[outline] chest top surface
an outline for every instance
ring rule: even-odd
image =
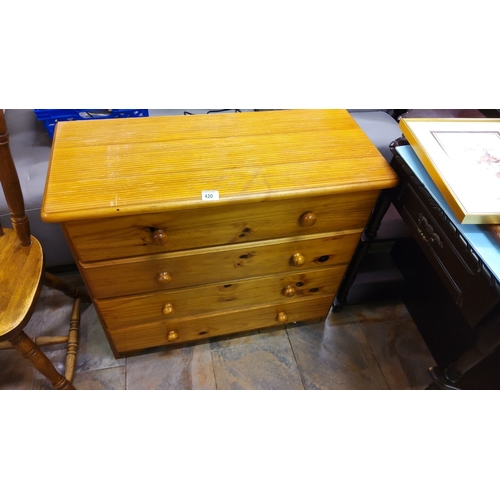
[[[231,114],[178,116],[63,122],[58,123],[54,139],[42,207],[42,217],[47,223],[196,208],[271,200],[388,188],[397,185],[397,176],[346,110],[284,110]],[[207,201],[202,198],[202,191],[217,191],[217,201]]]

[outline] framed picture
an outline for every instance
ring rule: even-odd
[[[500,119],[446,119],[404,118],[399,122],[403,133],[459,221],[464,224],[500,224]]]

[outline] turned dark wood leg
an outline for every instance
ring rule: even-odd
[[[499,320],[496,318],[492,325],[490,322],[489,328],[482,328],[479,334],[478,339],[472,347],[465,351],[459,359],[451,364],[447,367],[432,367],[428,370],[434,383],[441,389],[460,389],[459,385],[460,381],[466,373],[493,352],[500,344],[500,335]]]
[[[337,312],[341,311],[346,302],[349,291],[355,280],[362,262],[371,245],[372,241],[376,238],[381,222],[389,207],[392,199],[391,195],[392,191],[383,191],[377,201],[353,256],[340,285],[333,303],[332,311]]]
[[[9,340],[13,347],[20,352],[22,356],[28,360],[35,368],[38,371],[50,381],[54,389],[75,389],[72,383],[59,373],[47,357],[31,339],[22,331],[19,331],[15,337]]]
[[[49,287],[56,289],[62,292],[66,295],[72,298],[80,298],[82,302],[89,303],[92,301],[86,291],[68,284],[59,278],[45,271],[45,277],[44,284]]]

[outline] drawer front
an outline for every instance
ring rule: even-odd
[[[411,185],[407,185],[401,195],[399,200],[395,200],[394,204],[412,230],[415,237],[426,256],[462,313],[471,326],[475,326],[498,302],[498,295],[493,287],[489,285],[483,275],[470,268],[459,252],[458,246],[462,246],[457,236],[448,235],[446,229],[442,227],[430,211],[424,205]]]
[[[210,249],[172,253],[147,257],[100,263],[81,264],[81,269],[95,299],[107,298],[194,286],[225,281],[234,281],[268,275],[298,271],[313,270],[348,263],[360,238],[360,232],[347,232],[324,235],[318,238],[284,239],[274,242],[263,242],[252,245],[232,245]]]
[[[100,300],[96,300],[96,307],[100,310],[108,328],[118,329],[130,326],[181,318],[188,316],[208,314],[228,310],[245,308],[267,303],[291,302],[298,298],[319,296],[335,294],[346,267],[342,265],[303,273],[296,273],[222,283],[170,291],[150,293],[134,296]]]
[[[240,310],[232,310],[226,313],[187,318],[142,325],[120,330],[111,330],[109,333],[117,351],[121,354],[157,346],[180,344],[186,342],[197,341],[212,337],[270,327],[282,324],[315,319],[320,320],[325,320],[334,297],[330,295],[311,299],[307,298],[285,304],[278,304]]]
[[[369,191],[308,198],[226,206],[212,206],[207,202],[207,208],[164,213],[121,217],[73,222],[68,222],[64,225],[81,262],[86,262],[129,257],[213,246],[250,242],[293,236],[308,235],[363,228],[374,205],[378,192]]]

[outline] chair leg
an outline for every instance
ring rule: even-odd
[[[73,380],[76,362],[76,358],[78,346],[78,342],[80,319],[81,299],[77,298],[74,302],[71,316],[70,327],[68,336],[66,360],[66,367],[65,376],[68,381],[72,382]]]
[[[19,331],[15,337],[9,340],[15,349],[19,351],[23,357],[27,359],[35,368],[38,371],[50,381],[54,389],[75,389],[72,383],[59,373],[47,357],[24,331]]]
[[[73,286],[68,284],[59,278],[45,271],[45,277],[44,284],[49,287],[56,289],[62,292],[66,295],[72,298],[80,298],[83,302],[87,303],[91,303],[91,300],[87,292],[82,289]]]

